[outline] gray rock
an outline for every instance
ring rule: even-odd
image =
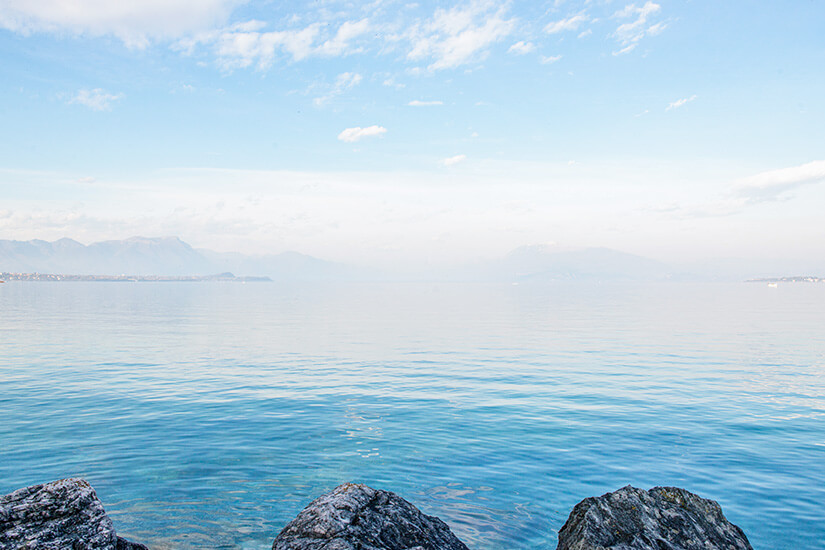
[[[145,546],[127,541],[117,536],[113,526],[94,490],[84,479],[70,478],[20,489],[0,497],[0,549],[123,550],[148,550]]]
[[[438,518],[425,515],[410,503],[391,492],[376,490],[361,484],[345,484],[314,500],[292,521],[280,533],[273,542],[272,550],[390,550],[469,550],[452,532],[447,525]]]
[[[559,533],[558,550],[752,550],[750,543],[741,529],[727,520],[717,502],[702,498],[683,489],[671,487],[656,487],[648,491],[627,486],[617,491],[600,496],[588,498],[576,505]]]

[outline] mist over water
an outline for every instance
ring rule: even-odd
[[[70,476],[83,476],[93,484],[122,535],[155,548],[268,548],[278,531],[312,499],[342,482],[357,481],[397,492],[428,514],[440,516],[472,549],[555,548],[557,532],[578,500],[625,486],[677,485],[718,501],[729,519],[744,529],[755,548],[817,548],[825,537],[821,504],[825,498],[825,285],[701,284],[359,284],[11,283],[0,286],[0,492]]]

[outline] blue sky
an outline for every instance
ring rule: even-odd
[[[133,236],[177,235],[196,246],[256,253],[296,250],[330,259],[369,262],[447,262],[497,256],[524,244],[549,243],[562,247],[607,246],[663,259],[825,257],[825,108],[825,4],[814,1],[764,3],[740,2],[596,1],[431,3],[322,1],[305,4],[270,2],[159,0],[0,0],[0,238],[75,238],[83,242]]]

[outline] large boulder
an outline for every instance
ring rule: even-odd
[[[314,500],[292,521],[285,527],[273,542],[272,550],[390,550],[468,550],[443,521],[435,517],[424,515],[414,506],[394,493],[370,488],[361,484],[345,484]]]
[[[600,496],[587,498],[575,506],[559,533],[558,550],[752,550],[750,543],[741,529],[727,520],[717,502],[705,499],[683,489],[671,487],[656,487],[648,491],[628,486],[617,491]]]
[[[117,536],[111,520],[107,515],[93,488],[84,479],[70,478],[20,489],[0,497],[0,549],[143,550],[148,550],[145,546],[130,542]]]

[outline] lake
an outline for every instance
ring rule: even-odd
[[[764,284],[612,283],[459,284],[453,283],[318,284],[7,282],[0,286],[0,493],[69,476],[83,476],[96,488],[120,535],[156,548],[263,549],[309,501],[343,482],[354,481],[393,491],[444,521],[474,550],[555,548],[559,530],[577,501],[625,486],[676,485],[720,502],[728,519],[743,528],[755,548],[821,548],[825,527],[825,285],[797,283],[771,288]]]

